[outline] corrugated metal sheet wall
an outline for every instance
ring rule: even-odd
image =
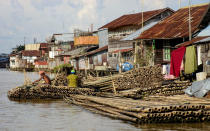
[[[103,47],[107,45],[108,45],[108,29],[103,29],[98,31],[99,43],[99,48]]]
[[[25,46],[25,50],[39,50],[40,48],[40,44],[26,44]]]

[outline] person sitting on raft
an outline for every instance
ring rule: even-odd
[[[49,77],[46,75],[44,71],[39,71],[40,77],[41,78],[37,80],[32,83],[33,84],[37,83],[38,82],[43,79],[45,82],[45,84],[47,84],[51,85],[51,81]]]
[[[78,77],[76,74],[75,70],[73,68],[71,71],[71,74],[67,76],[68,83],[68,87],[71,87],[76,88],[77,87]]]

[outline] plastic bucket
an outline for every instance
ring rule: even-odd
[[[207,76],[207,73],[205,72],[198,72],[200,73],[196,73],[196,77],[197,81],[205,80]]]

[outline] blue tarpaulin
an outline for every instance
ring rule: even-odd
[[[205,80],[193,82],[191,86],[188,87],[185,91],[185,93],[191,96],[194,96],[200,98],[204,97],[206,94],[210,89],[210,78]]]
[[[133,65],[128,62],[126,62],[122,64],[122,71],[125,72],[130,70],[133,69]],[[117,71],[119,71],[119,65],[117,65]]]

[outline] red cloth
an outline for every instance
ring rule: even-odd
[[[175,75],[173,76],[179,77],[180,73],[181,61],[182,63],[183,58],[185,53],[186,47],[181,47],[177,49],[173,51],[172,50],[171,57],[170,71],[170,75]]]

